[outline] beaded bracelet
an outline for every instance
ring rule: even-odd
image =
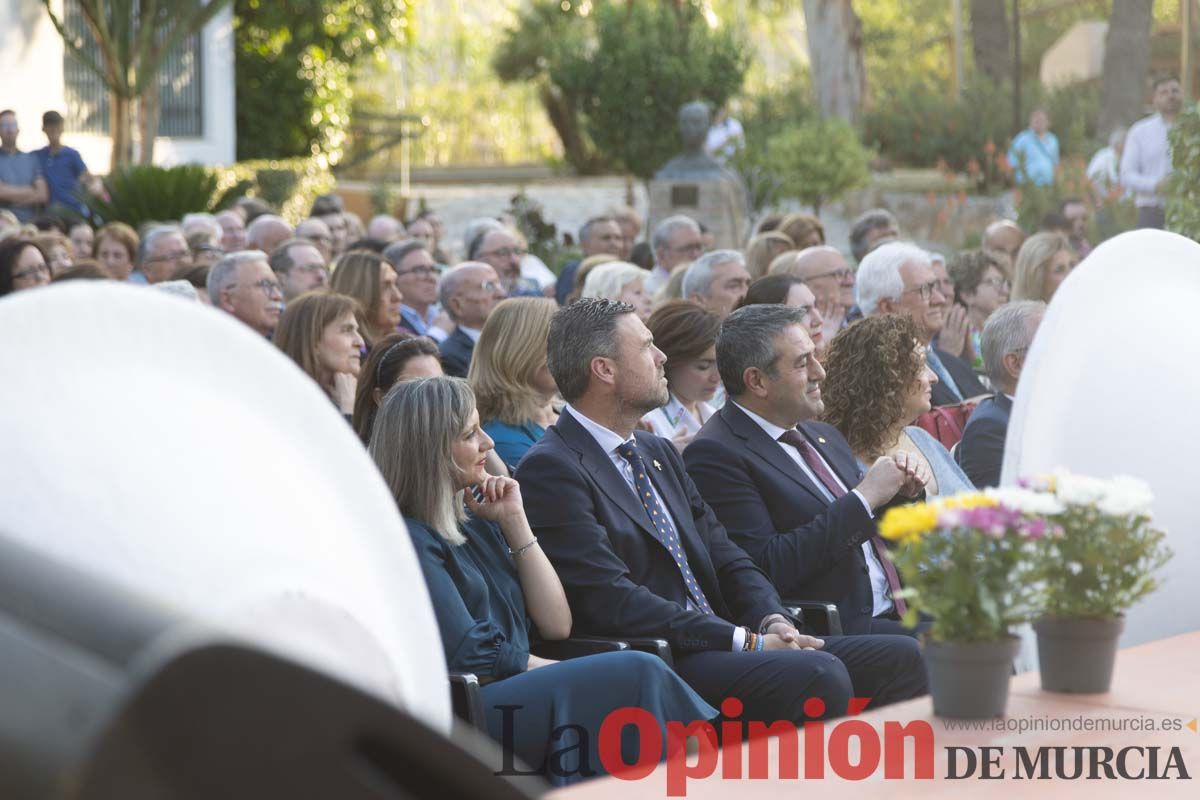
[[[755,651],[760,652],[764,650],[765,644],[765,635],[760,635],[756,637],[755,646]]]
[[[518,558],[539,542],[535,536],[530,542],[514,550],[513,548],[509,547],[508,550],[509,554],[514,558]]]

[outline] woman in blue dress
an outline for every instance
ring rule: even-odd
[[[524,455],[558,418],[552,402],[557,394],[557,386],[547,367],[547,341],[551,319],[559,306],[548,298],[509,298],[498,304],[487,319],[473,353],[467,379],[475,395],[483,429],[494,442],[495,449],[511,474]]]
[[[544,769],[547,780],[560,785],[605,772],[598,755],[599,730],[606,716],[620,707],[635,706],[649,711],[658,720],[664,743],[666,721],[712,720],[718,714],[656,657],[638,652],[615,652],[558,662],[538,657],[530,652],[531,630],[546,641],[568,638],[573,621],[562,585],[528,526],[516,480],[488,475],[484,468],[492,441],[480,427],[473,394],[465,381],[437,376],[400,383],[389,392],[375,420],[369,449],[404,514],[437,616],[445,657],[450,671],[475,673],[480,679],[489,733],[533,769]],[[622,737],[622,754],[628,764],[637,760],[637,736]]]

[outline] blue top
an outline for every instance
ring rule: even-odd
[[[498,420],[489,420],[481,428],[494,440],[496,452],[512,473],[525,454],[545,434],[545,428],[530,421],[518,426],[509,425]]]
[[[18,151],[6,152],[0,149],[0,182],[24,188],[32,185],[41,174],[39,162],[34,154]],[[36,206],[15,204],[0,200],[0,208],[5,208],[14,213],[20,222],[31,222],[35,215]]]
[[[1041,138],[1031,129],[1026,129],[1015,137],[1009,148],[1008,157],[1014,171],[1015,179],[1018,184],[1028,181],[1039,186],[1046,186],[1053,183],[1055,169],[1059,161],[1059,145],[1055,134],[1048,132]]]
[[[82,213],[86,213],[86,207],[75,195],[79,182],[79,178],[88,171],[79,151],[63,145],[57,153],[52,154],[47,146],[35,151],[33,155],[37,158],[48,186],[50,203],[59,203],[70,207]]]
[[[529,654],[529,624],[523,594],[503,535],[495,524],[471,516],[459,527],[467,541],[461,545],[452,545],[420,521],[405,516],[436,616],[449,671],[473,673],[481,677],[500,679],[526,672]]]
[[[946,497],[965,491],[973,491],[975,487],[944,446],[929,433],[917,426],[907,426],[904,431],[922,453],[930,465],[938,487],[937,497]]]

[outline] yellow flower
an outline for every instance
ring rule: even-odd
[[[936,528],[938,516],[936,508],[929,504],[920,503],[890,509],[879,524],[879,533],[883,538],[904,543],[910,543],[920,538],[920,536]]]
[[[964,492],[938,501],[940,508],[968,510],[983,507],[995,507],[999,504],[995,499],[980,492]]]

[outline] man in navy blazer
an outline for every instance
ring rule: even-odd
[[[529,524],[563,580],[578,632],[602,635],[660,637],[671,643],[678,673],[711,704],[736,696],[743,704],[742,720],[804,722],[806,698],[821,698],[826,716],[844,715],[850,696],[871,697],[875,706],[912,697],[925,692],[924,668],[914,639],[898,636],[812,638],[801,633],[787,616],[771,583],[748,555],[732,541],[698,493],[671,442],[634,429],[642,415],[668,401],[663,353],[653,346],[653,337],[628,304],[589,298],[558,311],[549,334],[548,367],[569,406],[517,467]]]
[[[1018,301],[1001,306],[987,320],[981,338],[981,347],[986,373],[998,391],[993,397],[983,400],[971,415],[955,452],[956,460],[976,487],[999,486],[1007,432],[1012,406],[1012,401],[1026,357],[1046,308],[1045,303],[1038,301]]]
[[[448,376],[466,378],[474,348],[485,322],[496,305],[508,296],[494,268],[483,262],[463,262],[444,273],[439,283],[439,303],[457,327],[439,346],[443,367]]]
[[[688,474],[733,540],[757,562],[783,597],[798,600],[824,600],[836,603],[845,633],[912,634],[900,624],[891,596],[890,575],[899,580],[877,536],[876,513],[895,499],[908,503],[924,489],[924,469],[900,455],[877,459],[864,474],[843,435],[832,426],[812,421],[823,412],[820,386],[825,374],[814,355],[814,345],[806,330],[804,310],[781,305],[756,305],[739,309],[724,322],[716,346],[718,367],[730,398],[723,408],[707,422],[684,453]]]

